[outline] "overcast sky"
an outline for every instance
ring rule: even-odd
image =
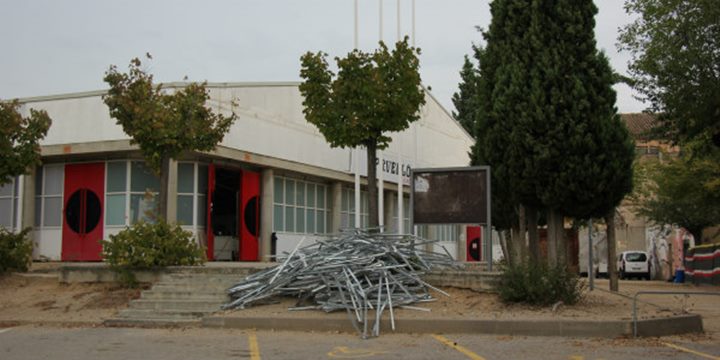
[[[228,82],[259,81],[299,81],[299,57],[305,52],[322,50],[333,56],[346,54],[353,46],[353,0],[255,0],[160,1],[140,0],[116,1],[81,0],[0,0],[2,11],[0,30],[3,37],[0,59],[0,99],[46,95],[103,89],[102,76],[110,64],[115,64],[124,71],[130,59],[150,52],[154,58],[149,68],[159,82],[181,81],[186,75],[192,81]],[[488,27],[490,20],[488,0],[416,0],[416,45],[421,48],[421,75],[424,83],[432,88],[432,92],[448,110],[452,110],[451,96],[456,91],[464,54],[470,53],[472,43],[481,40],[475,26]],[[596,32],[598,47],[606,52],[617,72],[626,73],[628,55],[618,53],[616,46],[618,28],[631,20],[624,12],[622,0],[597,0]],[[359,0],[359,47],[367,51],[375,48],[379,37],[379,0]],[[397,0],[384,0],[384,37],[388,42],[397,40]],[[630,88],[616,85],[619,112],[639,112],[646,106],[633,98]],[[401,0],[401,29],[406,35],[411,32],[411,0]]]

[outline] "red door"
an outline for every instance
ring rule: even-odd
[[[214,258],[214,234],[212,225],[212,202],[214,194],[215,188],[215,165],[211,163],[208,167],[207,211],[206,228],[207,243],[206,256],[208,261],[212,261]]]
[[[467,248],[467,260],[465,260],[469,262],[482,261],[482,227],[478,226],[467,226],[466,234]]]
[[[66,164],[65,169],[62,244],[61,261],[100,261],[102,248],[100,241],[103,237],[104,181],[105,163],[86,163],[84,164]]]
[[[260,184],[260,174],[255,172],[242,171],[241,177],[241,181],[239,222],[240,226],[239,239],[240,243],[239,250],[240,255],[239,259],[242,261],[259,261],[258,249],[259,239],[259,206]]]

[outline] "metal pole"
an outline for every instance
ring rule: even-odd
[[[401,15],[400,17],[401,11],[401,0],[397,0],[397,40],[398,42],[402,40],[401,35]]]
[[[592,229],[593,231],[592,218],[588,222],[588,268],[589,288],[591,291],[594,290],[594,277],[593,254]]]
[[[360,203],[361,199],[360,192],[360,175],[359,152],[358,148],[353,148],[354,170],[355,174],[354,178],[355,206],[355,227],[358,228],[360,227]],[[357,50],[359,41],[358,38],[358,0],[354,0],[354,42],[353,44],[354,50]]]
[[[412,42],[412,47],[415,47],[416,45],[415,34],[415,0],[412,0],[412,26],[411,30]]]
[[[378,224],[381,232],[384,232],[384,158],[382,150],[378,150],[379,169],[378,176]],[[379,41],[382,42],[383,40],[383,0],[379,0]]]
[[[358,42],[359,44],[358,37],[358,0],[354,0],[354,37],[353,48],[356,49],[358,48]]]
[[[487,227],[487,254],[486,256],[488,264],[488,271],[492,271],[492,210],[492,206],[490,206],[491,199],[490,197],[492,193],[492,187],[490,173],[490,168],[488,165],[487,178],[487,182],[488,186],[487,191],[487,212],[488,216]]]
[[[402,164],[401,150],[402,150],[400,145],[398,153],[398,190],[397,194],[398,204],[398,234],[404,234],[404,221],[403,187]]]

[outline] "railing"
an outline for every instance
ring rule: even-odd
[[[651,295],[711,295],[720,296],[720,292],[708,292],[686,291],[638,291],[633,298],[633,337],[637,337],[637,301],[639,296],[644,294]]]

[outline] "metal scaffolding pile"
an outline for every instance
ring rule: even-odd
[[[369,309],[374,320],[371,331],[372,337],[380,334],[380,320],[384,311],[389,310],[391,326],[395,330],[394,308],[398,307],[423,311],[430,310],[409,305],[413,304],[434,301],[428,290],[433,289],[444,295],[450,296],[419,278],[426,271],[436,268],[454,268],[458,266],[446,250],[444,254],[425,251],[426,244],[437,242],[409,235],[369,233],[363,230],[353,229],[301,248],[304,238],[281,264],[251,275],[227,290],[232,299],[223,309],[241,309],[265,299],[275,296],[294,296],[300,299],[299,303],[308,302],[314,305],[293,307],[288,310],[303,310],[318,309],[328,312],[345,310],[355,328],[365,339],[368,335]]]

